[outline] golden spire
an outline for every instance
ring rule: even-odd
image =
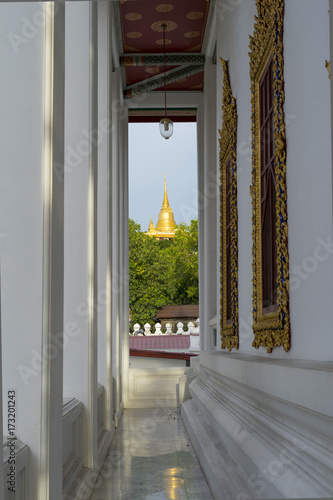
[[[169,204],[167,193],[166,181],[166,177],[164,174],[164,195],[162,207],[159,214],[159,218],[156,227],[156,236],[159,237],[171,238],[174,237],[176,224],[174,219],[174,215],[172,210]]]
[[[155,236],[156,234],[156,229],[153,223],[152,216],[150,222],[148,229],[148,235],[151,236]]]
[[[166,176],[164,173],[164,197],[163,201],[162,208],[166,208],[168,207],[170,208],[167,194],[166,181]]]

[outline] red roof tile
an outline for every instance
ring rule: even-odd
[[[165,306],[157,312],[156,316],[161,319],[172,318],[198,318],[199,314],[199,305],[193,304],[195,305],[171,305]]]
[[[149,336],[129,336],[129,345],[130,349],[142,349],[146,350],[151,349],[155,350],[162,349],[160,350],[171,349],[188,349],[190,346],[190,335],[160,335],[156,336],[153,335]]]

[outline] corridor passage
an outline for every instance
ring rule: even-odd
[[[123,417],[103,466],[90,500],[213,500],[210,490],[182,423],[179,409],[145,409],[125,410]]]

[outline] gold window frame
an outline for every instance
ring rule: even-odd
[[[238,300],[238,225],[237,202],[237,113],[236,100],[232,94],[229,75],[228,62],[221,59],[224,74],[223,83],[222,122],[222,128],[219,132],[219,141],[220,151],[219,155],[220,173],[220,262],[221,312],[220,325],[222,341],[221,348],[230,350],[234,348],[238,349],[239,345],[239,323]],[[230,187],[231,191],[230,200],[230,251],[231,273],[231,321],[227,323],[227,263],[226,240],[226,168],[230,157]]]
[[[253,239],[252,254],[253,280],[253,329],[255,337],[252,345],[256,348],[260,346],[266,347],[267,352],[272,352],[273,347],[282,346],[286,352],[290,347],[289,287],[289,270],[286,171],[286,143],[284,105],[285,98],[284,89],[284,67],[283,44],[284,12],[284,0],[256,0],[258,14],[255,18],[254,33],[250,40],[250,66],[252,117],[252,184],[250,189],[252,200],[252,235]],[[276,236],[277,282],[277,311],[269,314],[263,314],[262,289],[261,203],[260,122],[260,103],[259,86],[262,75],[272,55],[273,59],[274,115],[275,165],[276,193]]]

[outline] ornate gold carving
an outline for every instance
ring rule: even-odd
[[[250,65],[252,116],[252,185],[250,189],[252,198],[253,274],[253,329],[255,336],[253,347],[265,346],[268,352],[272,351],[273,347],[283,345],[284,350],[288,351],[290,347],[289,286],[289,268],[286,179],[286,144],[284,106],[284,67],[283,44],[284,10],[284,0],[256,0],[258,14],[255,18],[254,33],[250,40]],[[262,298],[262,267],[261,244],[261,221],[260,148],[259,83],[264,70],[271,56],[273,57],[274,115],[275,161],[276,191],[276,224],[277,286],[277,312],[263,315]]]
[[[159,12],[171,12],[169,11],[173,10],[173,5],[164,3],[166,4],[161,4],[156,7],[156,10]]]
[[[192,11],[194,12],[190,12],[185,16],[189,19],[192,20],[196,20],[202,18],[204,15],[204,13],[199,11]]]
[[[141,14],[137,13],[129,13],[124,16],[126,20],[132,21],[136,21],[141,19],[142,18]]]
[[[190,31],[188,32],[187,32],[183,35],[187,38],[195,38],[199,36],[200,36],[200,32],[198,31]]]
[[[237,202],[237,110],[236,101],[232,94],[229,75],[228,62],[221,59],[223,67],[224,75],[223,79],[222,128],[219,132],[220,138],[219,137],[220,152],[219,156],[220,168],[220,235],[221,241],[220,259],[221,265],[220,278],[221,292],[221,326],[222,348],[228,348],[230,352],[232,348],[238,349],[239,343],[238,280],[238,225]],[[230,249],[231,271],[231,297],[227,297],[227,264],[226,241],[226,170],[229,166],[230,186],[231,191],[230,206]],[[227,300],[231,300],[231,323],[227,322]]]
[[[126,33],[126,35],[128,38],[135,39],[140,38],[142,37],[142,33],[141,32],[133,31],[134,32],[130,32]]]
[[[330,78],[330,61],[325,60],[325,66],[328,72],[329,80]]]
[[[154,42],[158,45],[162,45],[164,44],[164,40],[163,39],[159,39]],[[167,45],[171,44],[171,40],[169,39],[165,39],[165,45]]]
[[[169,32],[175,30],[177,27],[177,23],[176,23],[172,21],[157,21],[152,24],[151,27],[154,31],[161,32],[163,32],[163,27],[165,24],[165,22],[167,26],[165,30],[167,32]]]

